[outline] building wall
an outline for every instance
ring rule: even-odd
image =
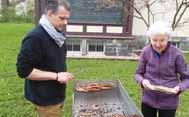
[[[133,55],[133,52],[136,50],[142,49],[147,43],[146,39],[147,39],[145,35],[146,33],[147,28],[146,27],[142,21],[135,18],[133,20],[133,33],[132,33],[134,38],[133,40],[129,40],[123,39],[121,40],[116,38],[112,40],[108,39],[92,39],[94,42],[98,43],[99,40],[101,40],[102,43],[103,41],[103,51],[101,52],[93,51],[93,52],[88,50],[88,43],[91,39],[83,39],[85,38],[80,39],[81,41],[81,47],[80,52],[70,52],[74,55],[91,56],[129,56]],[[185,51],[189,51],[189,35],[186,34],[189,32],[189,30],[187,30],[186,25],[185,27],[179,28],[175,31],[174,31],[172,44],[173,44],[177,47]],[[76,39],[72,38],[74,39],[72,40],[78,40]],[[157,20],[159,20],[158,18]],[[186,31],[183,31],[184,30]],[[69,42],[69,39],[68,40]]]
[[[83,56],[103,56],[130,56],[133,51],[133,50],[140,49],[138,42],[135,40],[125,40],[113,39],[115,40],[109,39],[100,39],[78,38],[70,38],[68,37],[66,41],[67,42],[67,46],[68,54],[74,56],[78,56],[76,55]]]
[[[115,34],[114,35],[112,39],[112,34],[108,32],[109,31],[108,26],[99,26],[84,24],[84,26],[79,26],[78,28],[78,24],[72,24],[67,26],[67,37],[68,53],[69,55],[78,56],[128,56],[132,55],[133,51],[140,49],[142,49],[146,44],[146,39],[145,35],[146,31],[146,27],[142,21],[138,19],[134,18],[133,19],[133,28],[129,27],[132,29],[132,33],[134,37],[134,39],[128,39],[129,35],[131,37],[130,32],[128,37],[125,37],[125,35],[122,35],[123,38],[115,38],[120,36],[121,35],[117,35],[123,30],[122,28],[120,32],[118,29],[114,30],[111,29],[111,32],[113,31]],[[174,35],[178,37],[179,36],[178,40],[179,44],[176,43],[178,42],[175,42],[179,47],[185,50],[189,50],[188,47],[187,39],[189,30],[187,30],[185,26],[184,28],[178,29],[174,32]],[[163,15],[158,15],[155,20],[170,19],[171,15],[161,14]],[[41,5],[36,6],[36,11],[37,9],[39,10],[38,15],[43,11],[41,6],[45,6],[41,4]],[[154,10],[159,11],[159,6],[155,6]],[[36,3],[42,3],[41,0],[35,0]],[[142,14],[146,14],[146,12],[142,10]],[[45,3],[46,0],[42,1]],[[117,30],[118,32],[115,33]]]

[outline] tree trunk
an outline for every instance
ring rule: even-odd
[[[9,0],[1,0],[1,5],[3,10],[6,9],[9,5]]]

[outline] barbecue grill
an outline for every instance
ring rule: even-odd
[[[119,80],[77,80],[75,81],[74,82],[74,91],[73,100],[72,113],[72,117],[143,117],[141,113],[142,112],[139,112],[136,106],[131,99]],[[90,83],[109,83],[113,84],[113,87],[112,88],[107,90],[103,90],[88,92],[79,92],[75,90],[76,86],[81,85],[89,84]]]

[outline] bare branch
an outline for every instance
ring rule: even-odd
[[[173,31],[175,29],[182,18],[187,8],[187,6],[185,6],[185,7],[181,14],[180,14],[178,19],[175,24],[173,28]]]
[[[176,22],[177,17],[183,5],[183,4],[182,2],[176,11],[176,13],[174,15],[172,24],[172,28],[173,30],[175,26],[174,26]]]
[[[150,7],[149,2],[150,1],[146,0],[146,4],[145,2],[147,8],[147,12],[148,16],[147,14],[148,19],[147,22],[148,20],[148,25],[150,25]]]
[[[158,14],[162,14],[162,15],[168,11],[162,11],[163,9],[160,10],[160,12],[154,12],[153,7],[153,5],[158,4],[156,5],[161,5],[160,8],[162,5],[166,5],[164,6],[165,8],[165,10],[169,10],[168,8],[172,9],[173,7],[170,5],[174,5],[174,3],[176,8],[175,10],[174,8],[175,12],[170,14],[172,16],[173,14],[172,21],[172,25],[171,25],[173,30],[175,30],[175,28],[182,25],[183,24],[189,23],[189,17],[186,21],[186,19],[183,19],[186,11],[189,6],[189,0],[174,0],[166,1],[165,0],[166,4],[159,4],[158,1],[160,0],[135,0],[135,2],[132,1],[134,0],[128,0],[127,4],[131,7],[129,8],[133,10],[131,11],[135,11],[135,12],[134,16],[132,13],[133,17],[137,18],[143,21],[147,28],[149,28],[151,22],[154,22],[155,18],[156,15]],[[170,6],[165,6],[169,3]],[[147,15],[143,13],[144,10],[146,14],[147,12]],[[170,10],[169,12],[171,12]]]
[[[183,21],[178,24],[178,26],[183,26],[187,24],[189,25],[189,17],[183,20]]]
[[[178,10],[179,4],[178,0],[175,0],[176,8],[176,12]]]
[[[154,13],[150,10],[150,13],[152,17],[152,20],[154,23],[155,17]]]
[[[128,3],[133,10],[139,15],[141,20],[144,22],[147,27],[149,27],[149,24],[148,23],[142,14],[134,5],[135,4],[130,1],[128,1]]]
[[[159,0],[155,0],[150,3],[148,4],[151,6]]]
[[[143,18],[135,15],[132,16],[138,19],[142,19]]]

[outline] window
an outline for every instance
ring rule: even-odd
[[[180,47],[180,42],[172,41],[171,40],[171,44],[178,48]]]
[[[104,52],[104,41],[89,41],[88,44],[88,51],[91,52]]]
[[[67,45],[67,50],[70,51],[80,51],[80,40],[68,40],[66,41]]]

